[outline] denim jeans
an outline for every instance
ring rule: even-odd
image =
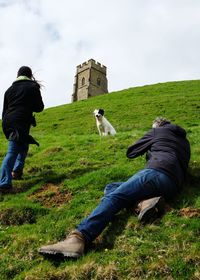
[[[116,213],[117,213],[122,209],[128,207],[133,206],[140,201],[154,197],[158,196],[162,196],[167,200],[175,196],[178,192],[178,190],[175,182],[166,174],[163,171],[154,169],[143,169],[134,175],[125,182],[118,182],[107,185],[104,192],[104,196],[101,200],[99,204],[92,213],[77,226],[77,230],[81,232],[85,238],[87,243],[92,242],[105,228],[113,219]]]
[[[0,186],[1,187],[11,186],[12,184],[12,171],[16,171],[20,170],[22,171],[24,167],[25,161],[26,155],[27,157],[28,148],[28,144],[21,144],[14,141],[8,141],[8,148],[7,153],[2,163],[1,169]]]

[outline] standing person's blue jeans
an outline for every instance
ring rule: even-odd
[[[124,182],[113,183],[106,186],[104,194],[105,194],[100,203],[92,213],[78,225],[77,230],[82,233],[87,243],[92,242],[104,229],[113,219],[116,213],[118,213],[121,209],[135,205],[138,202],[154,197],[158,196],[162,196],[166,199],[169,199],[173,197],[178,193],[178,189],[175,182],[167,175],[163,171],[159,170],[151,169],[145,169],[140,171],[130,178],[128,181]]]
[[[8,141],[8,148],[7,153],[2,163],[1,170],[0,184],[0,188],[12,187],[12,171],[16,171],[20,170],[22,171],[24,167],[25,161],[28,151],[28,144],[24,144],[18,143],[14,141]]]

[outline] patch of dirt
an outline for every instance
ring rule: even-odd
[[[200,217],[200,209],[187,207],[186,208],[182,208],[179,212],[180,215],[186,217],[190,218],[195,217]]]
[[[47,183],[38,190],[33,193],[33,194],[29,196],[30,199],[35,202],[39,202],[41,204],[46,207],[59,207],[69,202],[72,198],[72,194],[70,193],[66,190],[61,189],[59,185],[56,185],[51,183]]]
[[[62,147],[52,147],[48,149],[43,153],[46,155],[50,155],[58,153],[64,150],[63,149]]]
[[[25,223],[29,223],[31,224],[36,222],[36,218],[37,214],[33,209],[29,208],[7,208],[9,209],[5,209],[0,212],[0,221],[2,225],[9,225],[7,226],[16,225],[21,225]]]

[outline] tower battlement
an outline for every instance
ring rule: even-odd
[[[92,67],[106,74],[107,67],[102,64],[98,62],[93,59],[91,59],[77,66],[77,73],[79,73],[83,71],[89,67],[90,68]]]

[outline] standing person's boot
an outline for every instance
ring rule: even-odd
[[[161,217],[165,212],[165,202],[164,198],[160,196],[161,197],[156,197],[142,201],[138,204],[138,213],[139,211],[138,220],[143,224],[150,223],[154,222],[157,218]]]
[[[52,255],[56,256],[57,255],[61,255],[64,257],[78,258],[82,256],[84,252],[85,246],[85,240],[81,232],[77,231],[73,231],[65,240],[51,245],[43,246],[38,250],[39,252],[40,253],[44,255]]]
[[[16,171],[12,171],[12,179],[17,180],[21,180],[22,179],[23,171],[21,170],[14,170]]]

